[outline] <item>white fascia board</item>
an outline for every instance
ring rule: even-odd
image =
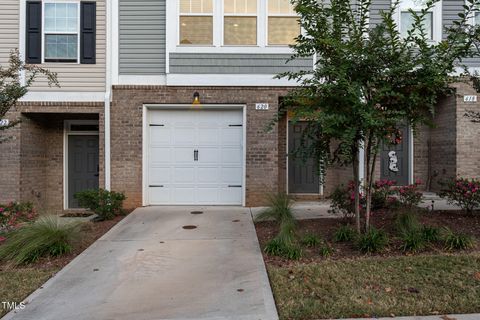
[[[105,96],[105,92],[55,92],[29,92],[19,101],[26,102],[104,102]]]
[[[295,81],[289,80],[285,78],[279,79],[274,79],[275,75],[261,74],[168,74],[166,77],[166,82],[167,86],[298,86],[299,84]]]

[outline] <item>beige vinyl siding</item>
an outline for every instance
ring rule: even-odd
[[[42,66],[58,74],[58,79],[60,83],[60,88],[53,87],[49,88],[46,80],[42,78],[37,81],[31,89],[31,91],[41,92],[44,91],[83,92],[101,92],[105,91],[106,63],[106,13],[105,0],[97,0],[97,7],[96,54],[96,64],[59,63],[45,63]]]
[[[0,3],[0,64],[5,67],[8,63],[9,55],[11,50],[18,48],[19,44],[19,0],[1,0]]]

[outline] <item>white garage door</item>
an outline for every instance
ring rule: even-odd
[[[151,205],[171,204],[176,205],[206,204],[217,205],[241,205],[243,192],[243,110],[190,110],[149,110],[148,115],[148,142],[147,159],[148,163],[147,182],[147,202]]]

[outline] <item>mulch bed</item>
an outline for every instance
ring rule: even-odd
[[[112,220],[96,222],[88,222],[82,227],[84,232],[84,237],[79,245],[75,247],[74,251],[69,254],[57,257],[40,258],[37,262],[24,267],[48,270],[46,269],[60,269],[67,265],[71,261],[80,254],[102,236],[123,219],[127,216],[123,215],[121,216],[117,216]],[[0,264],[0,272],[6,266],[1,264]]]
[[[337,243],[333,241],[333,236],[335,232],[341,225],[345,223],[342,219],[330,218],[320,218],[322,219],[300,220],[297,223],[297,232],[300,238],[306,234],[314,234],[327,242],[335,250],[328,259],[359,258],[366,256],[360,252],[350,243]],[[454,231],[469,234],[476,239],[476,247],[470,251],[480,251],[480,214],[471,215],[467,215],[459,211],[420,211],[418,214],[419,219],[422,224],[441,228],[447,227]],[[399,249],[401,242],[396,236],[394,228],[395,212],[387,210],[374,212],[371,219],[373,227],[384,229],[389,235],[390,242],[388,247],[383,252],[369,255],[372,256],[391,256],[412,255],[412,253],[406,253]],[[303,257],[298,261],[292,261],[279,257],[264,254],[265,263],[277,266],[287,266],[292,264],[317,262],[326,259],[319,252],[319,248],[307,248],[302,245]],[[273,221],[265,221],[255,223],[257,234],[262,250],[267,242],[277,235],[278,229]],[[441,252],[445,252],[441,243],[437,244],[431,245],[419,254],[435,254]]]

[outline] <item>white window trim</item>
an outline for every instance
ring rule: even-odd
[[[80,64],[80,39],[81,35],[80,33],[81,23],[80,18],[81,20],[81,9],[79,0],[64,0],[58,1],[54,0],[42,1],[42,19],[41,23],[42,27],[42,32],[41,36],[42,40],[41,48],[42,52],[42,64],[48,63],[61,64]],[[77,62],[54,62],[45,60],[46,55],[45,52],[45,35],[50,33],[45,32],[45,4],[58,4],[61,3],[75,3],[78,9],[77,12],[77,33],[71,32],[56,32],[51,34],[77,34]]]
[[[475,20],[475,15],[476,13],[480,13],[480,7],[478,7],[476,11],[471,12],[469,16],[467,21],[471,26],[475,26],[476,25]],[[465,5],[469,6],[471,4],[466,0],[465,1]],[[467,10],[465,10],[465,14],[467,14]]]
[[[213,45],[179,45],[180,33],[179,23],[180,11],[180,0],[167,1],[166,6],[166,13],[167,17],[176,17],[171,19],[167,19],[166,31],[167,37],[167,52],[167,64],[169,58],[169,53],[213,53],[264,54],[292,54],[294,50],[285,45],[268,45],[268,32],[267,28],[268,20],[268,0],[258,0],[257,4],[258,8],[257,17],[257,45],[238,45],[240,46],[223,45],[223,19],[224,15],[223,4],[223,0],[213,0]],[[168,63],[167,65],[167,73],[169,73]]]
[[[432,42],[439,42],[442,40],[443,26],[442,15],[442,11],[443,1],[436,2],[435,7],[430,10],[433,14],[432,17]],[[399,32],[401,29],[401,14],[402,10],[401,3],[399,7],[394,14],[395,23],[397,24]],[[392,6],[396,1],[397,0],[392,0]],[[417,9],[420,10],[420,7],[416,8],[412,8],[416,11]]]

